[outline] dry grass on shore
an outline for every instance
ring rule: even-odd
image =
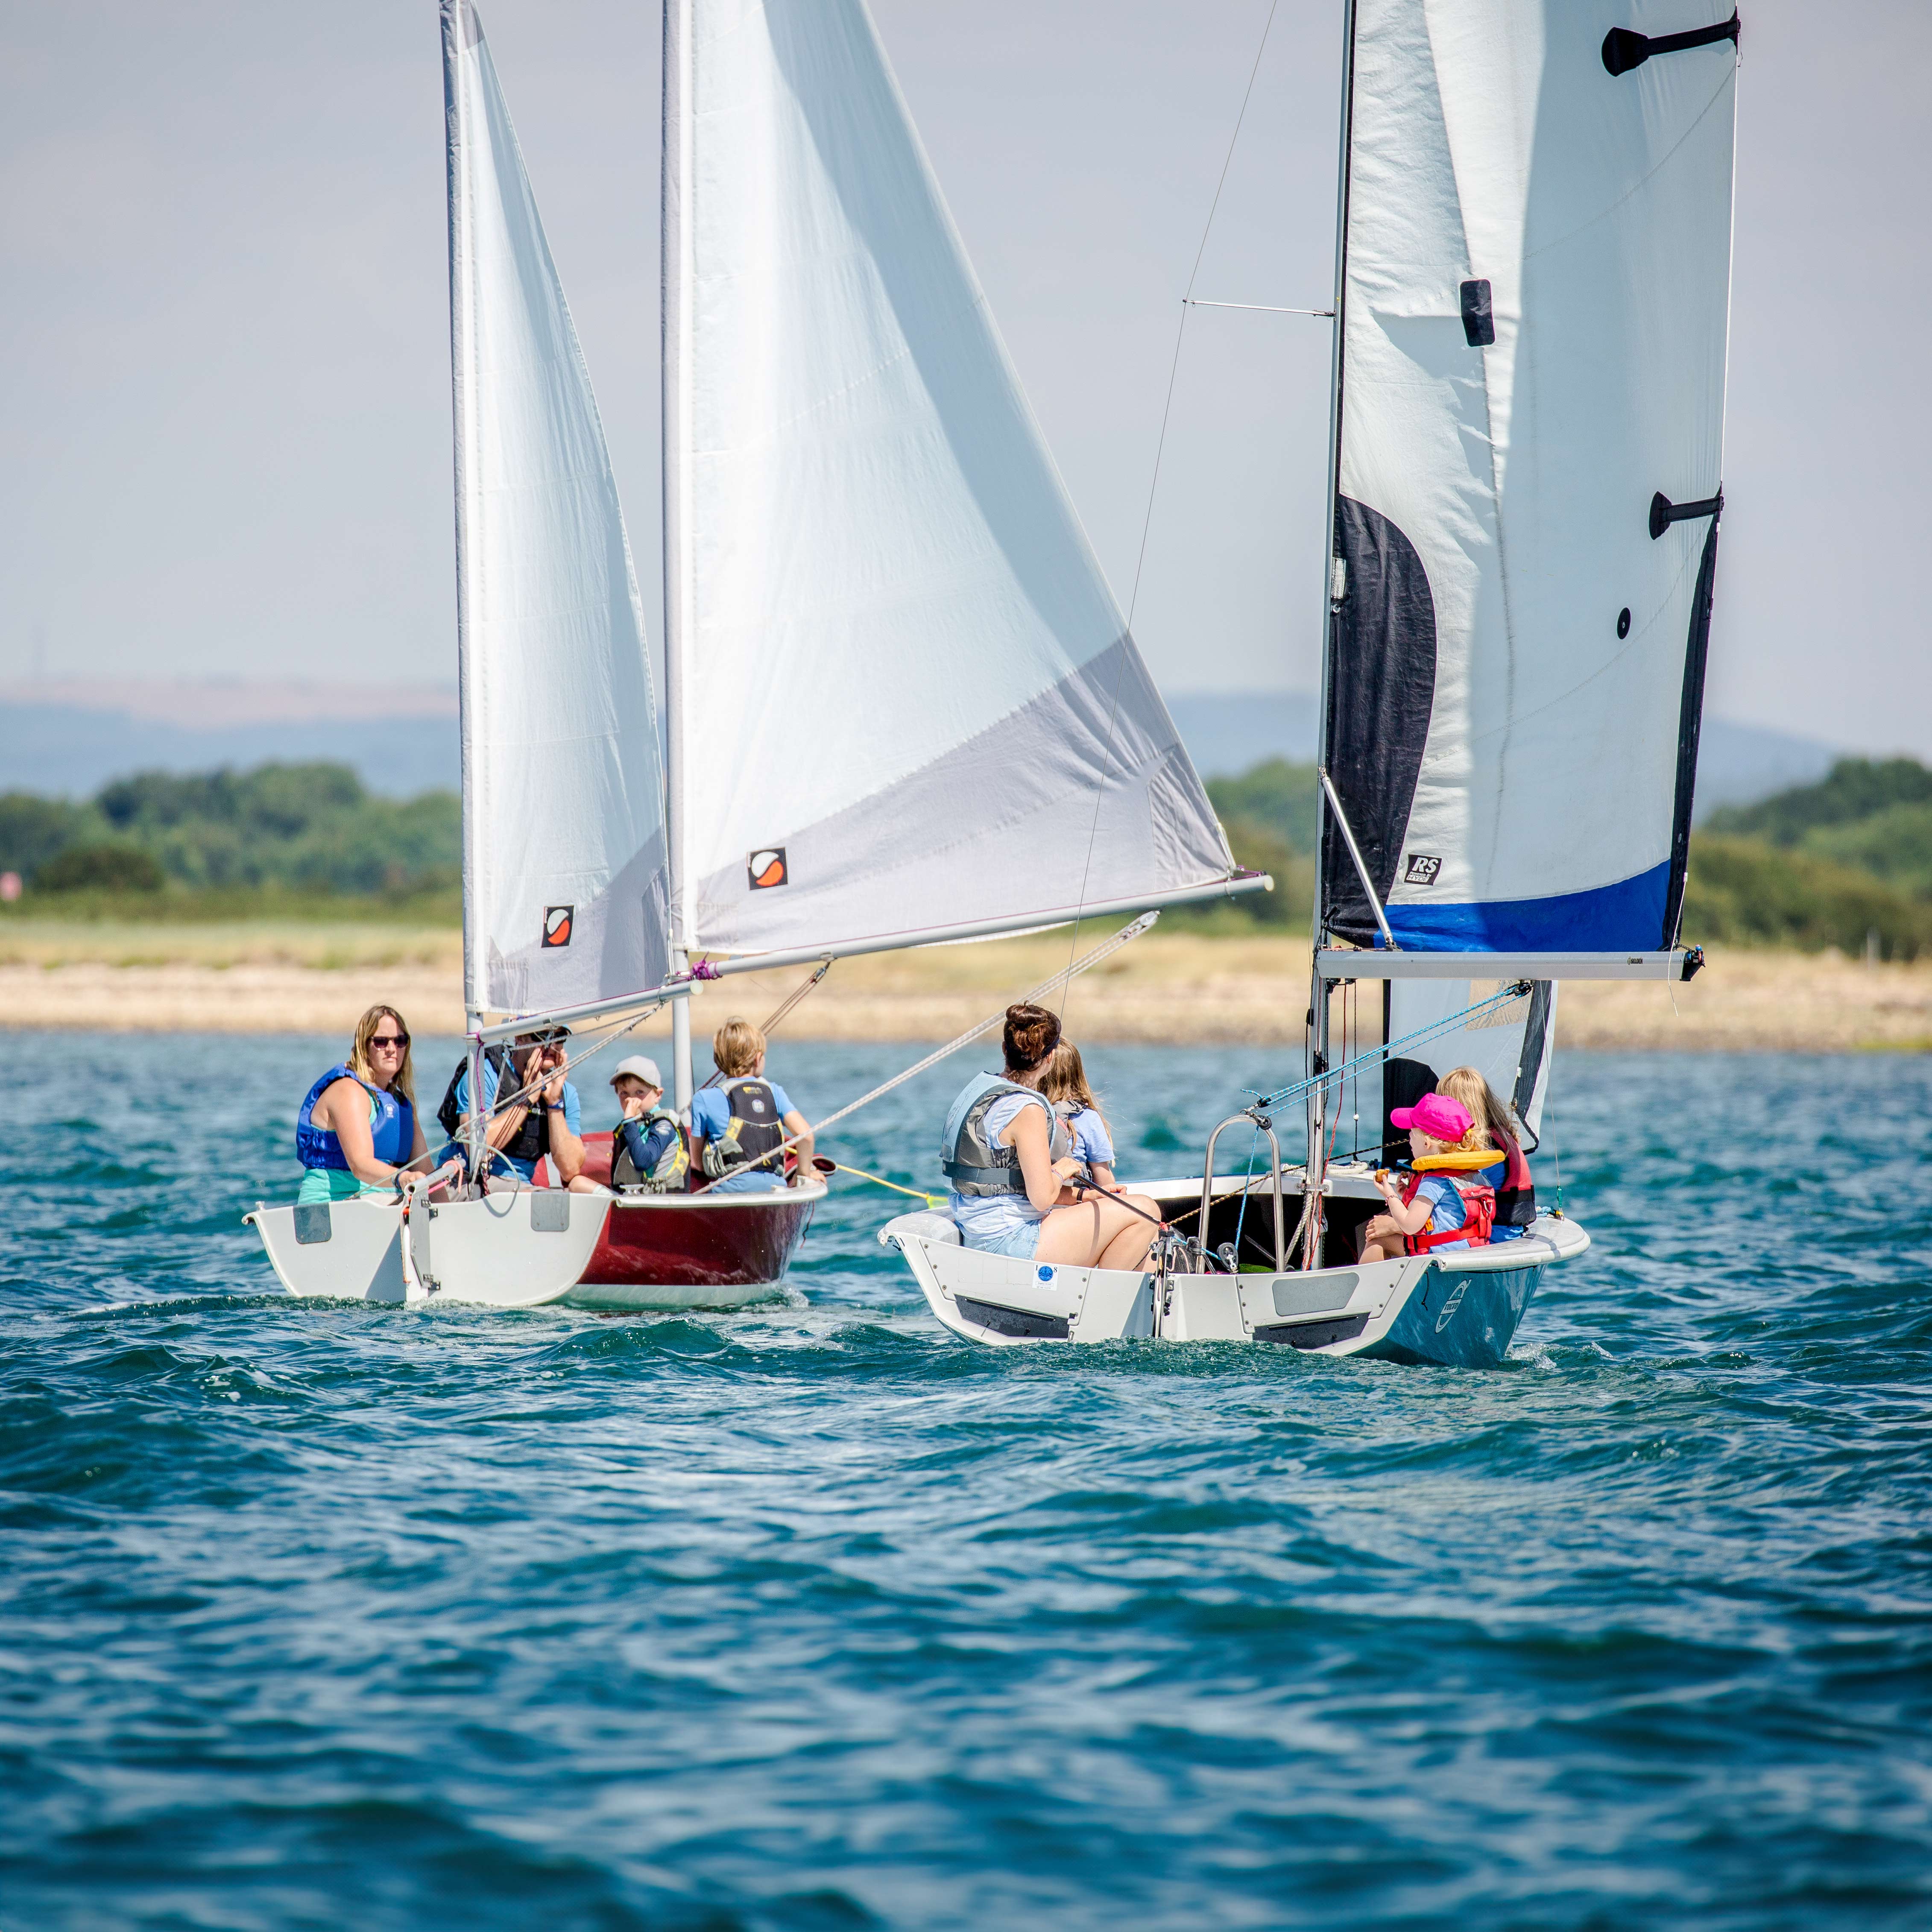
[[[445,928],[242,922],[196,927],[14,920],[0,940],[0,1024],[55,1029],[345,1034],[362,1009],[379,999],[395,1004],[420,1034],[456,1034],[461,1028],[460,937]],[[1838,956],[1738,950],[1715,952],[1706,971],[1688,986],[1573,981],[1563,988],[1558,1033],[1564,1045],[1607,1050],[1923,1051],[1932,1046],[1932,965],[1867,965]],[[1157,930],[1075,982],[1066,1012],[1070,1030],[1084,1041],[1298,1043],[1306,1005],[1306,944],[1280,936],[1226,938]],[[786,1022],[790,1038],[935,1040],[958,1033],[1066,965],[1070,941],[1064,934],[843,961]],[[742,976],[699,993],[693,1018],[701,1034],[734,1010],[761,1018],[806,976],[796,970]],[[1081,951],[1104,935],[1083,932]],[[643,1030],[668,1032],[662,1016]]]

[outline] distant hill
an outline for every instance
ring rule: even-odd
[[[201,773],[224,767],[244,771],[269,762],[296,764],[326,761],[349,766],[370,792],[392,799],[460,787],[457,697],[453,687],[396,686],[371,687],[267,684],[121,683],[99,688],[64,682],[0,688],[0,792],[22,791],[76,800],[88,797],[110,782],[136,772]]]
[[[266,763],[332,762],[350,766],[370,793],[394,798],[460,785],[457,696],[453,686],[388,686],[377,695],[362,687],[261,682],[117,684],[107,688],[68,681],[0,688],[0,788],[80,800],[112,780],[136,772],[202,772],[225,766],[243,771]],[[1308,764],[1316,756],[1318,702],[1310,692],[1176,693],[1168,706],[1204,778],[1235,777],[1270,759]],[[1703,728],[1697,795],[1698,817],[1822,778],[1838,754],[1822,742],[1713,718]]]
[[[1236,777],[1268,759],[1311,764],[1318,752],[1319,701],[1314,694],[1252,692],[1234,693],[1181,693],[1168,696],[1168,709],[1203,778]],[[1701,735],[1696,813],[1700,821],[1716,808],[1757,801],[1786,788],[1809,784],[1822,777],[1840,754],[1822,742],[1720,718],[1708,718]]]

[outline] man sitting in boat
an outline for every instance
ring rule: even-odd
[[[580,1135],[580,1106],[576,1088],[565,1078],[567,1028],[556,1028],[520,1034],[512,1047],[485,1048],[482,1075],[487,1170],[494,1179],[534,1186],[536,1163],[547,1156],[557,1182],[576,1191],[596,1191],[596,1184],[581,1175],[586,1154]],[[446,1160],[465,1154],[471,1104],[467,1056],[454,1074],[436,1115],[452,1141],[442,1156]],[[496,1102],[500,1091],[513,1097],[499,1112]]]
[[[655,1060],[640,1054],[622,1060],[610,1080],[622,1112],[613,1136],[612,1186],[619,1190],[660,1193],[686,1191],[689,1164],[686,1134],[676,1114],[663,1106],[662,1078]]]
[[[813,1138],[808,1125],[782,1088],[763,1078],[768,1044],[760,1029],[742,1017],[733,1016],[714,1034],[712,1050],[718,1078],[694,1096],[691,1108],[691,1165],[704,1177],[704,1192],[770,1192],[786,1186],[784,1149],[788,1141],[796,1160],[790,1184],[802,1186],[815,1178]]]
[[[414,1107],[410,1032],[393,1007],[378,1004],[366,1011],[357,1024],[349,1058],[328,1070],[312,1086],[298,1110],[296,1130],[297,1154],[305,1171],[297,1198],[302,1204],[373,1196],[395,1198],[411,1190],[423,1178],[419,1160],[426,1144]]]
[[[1460,1250],[1487,1243],[1493,1208],[1492,1191],[1474,1174],[1418,1172],[1399,1186],[1393,1176],[1378,1172],[1373,1178],[1389,1209],[1387,1214],[1374,1216],[1364,1226],[1361,1259],[1364,1263],[1444,1250]],[[1453,1098],[1432,1093],[1423,1096],[1413,1107],[1391,1108],[1389,1118],[1393,1126],[1408,1131],[1413,1159],[1478,1150],[1480,1138],[1469,1109]]]
[[[1498,1160],[1477,1171],[1474,1177],[1491,1186],[1496,1196],[1495,1219],[1490,1236],[1492,1244],[1521,1238],[1535,1220],[1536,1212],[1533,1182],[1517,1136],[1520,1129],[1512,1112],[1477,1068],[1466,1066],[1455,1068],[1443,1076],[1436,1090],[1461,1102],[1473,1115],[1481,1144],[1497,1150]]]
[[[960,1091],[948,1114],[942,1144],[943,1168],[952,1186],[951,1210],[965,1246],[1027,1259],[1065,1264],[1138,1270],[1160,1223],[1159,1204],[1145,1196],[1086,1190],[1070,1204],[1059,1205],[1064,1183],[1085,1175],[1065,1126],[1040,1089],[1060,1034],[1058,1018],[1048,1009],[1023,1002],[1007,1009],[1004,1034],[1004,1073],[977,1075]]]

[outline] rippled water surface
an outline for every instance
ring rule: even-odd
[[[1503,1370],[1437,1372],[1222,1346],[982,1351],[945,1334],[873,1233],[896,1198],[844,1180],[808,1238],[788,1304],[729,1316],[640,1318],[294,1304],[280,1297],[240,1213],[290,1189],[292,1107],[340,1042],[12,1036],[0,1114],[8,1219],[0,1282],[0,1925],[22,1927],[1678,1926],[1923,1926],[1932,1922],[1932,1313],[1928,1311],[1928,1067],[1900,1059],[1560,1058],[1554,1125],[1567,1200],[1598,1246],[1538,1295]],[[1282,1077],[1278,1055],[1097,1048],[1090,1056],[1134,1168],[1173,1170],[1246,1084]],[[835,1150],[856,1164],[930,1182],[937,1119],[968,1063],[955,1061],[854,1120]],[[773,1070],[815,1116],[913,1057],[905,1048],[788,1046]]]

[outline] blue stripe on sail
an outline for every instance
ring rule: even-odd
[[[1637,952],[1659,948],[1671,869],[1667,860],[1646,872],[1617,884],[1592,890],[1538,898],[1481,903],[1389,905],[1385,909],[1391,930],[1401,946],[1424,951],[1562,952]]]

